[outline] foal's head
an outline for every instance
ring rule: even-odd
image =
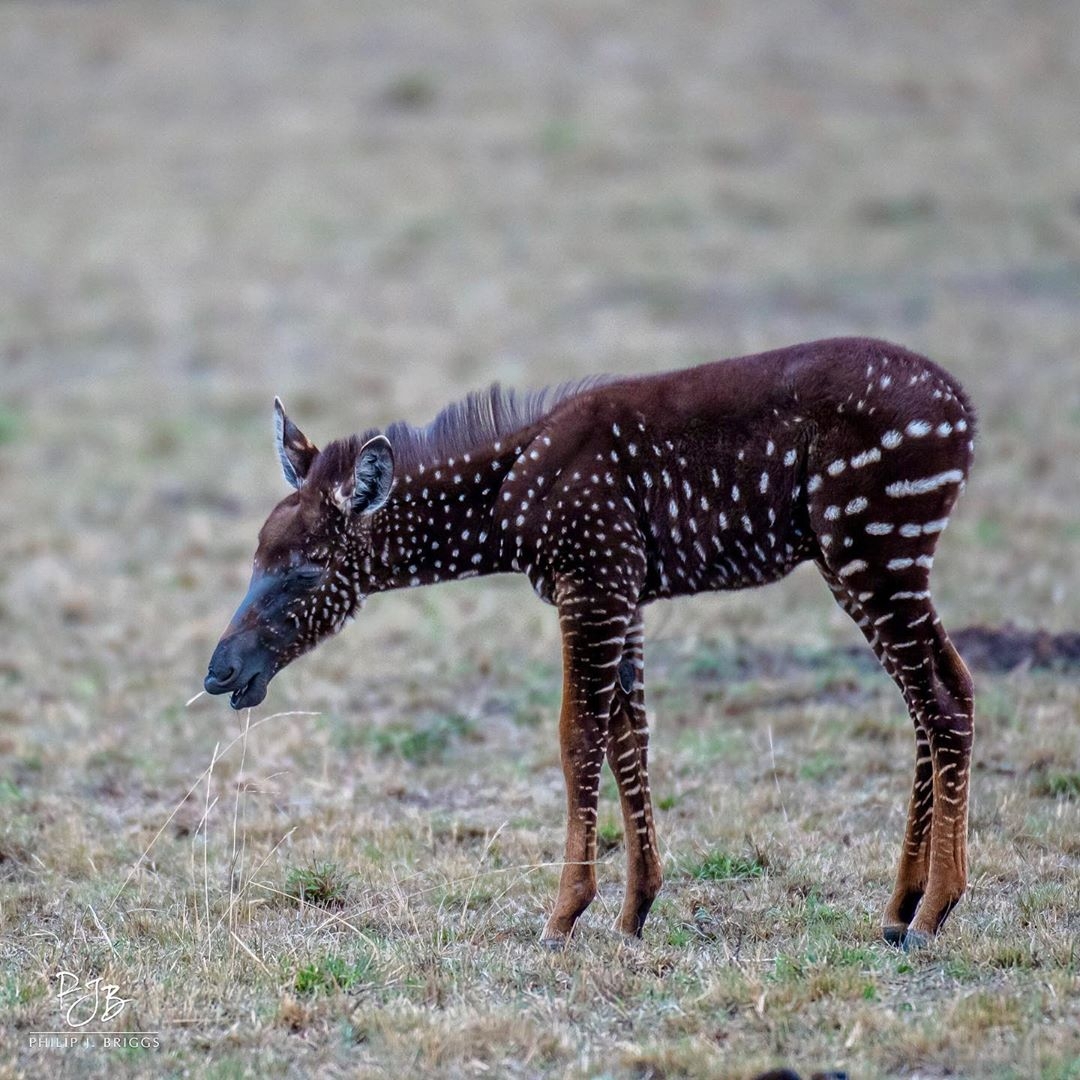
[[[237,710],[261,703],[271,678],[291,661],[343,627],[364,599],[370,564],[370,516],[388,501],[393,480],[393,456],[389,440],[379,434],[362,444],[355,437],[333,442],[320,452],[287,417],[279,400],[275,400],[276,444],[285,479],[295,490],[273,509],[260,531],[249,588],[211,657],[204,687],[211,694],[231,693],[230,705]]]

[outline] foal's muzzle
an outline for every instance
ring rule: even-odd
[[[205,692],[216,695],[231,693],[230,704],[233,709],[249,708],[259,704],[265,697],[268,684],[274,673],[274,667],[270,658],[251,635],[240,633],[221,639],[212,656],[204,683]]]

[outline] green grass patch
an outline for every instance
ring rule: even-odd
[[[42,996],[41,991],[26,983],[20,982],[13,974],[7,974],[0,982],[0,1009],[12,1008],[29,1002]]]
[[[683,948],[692,942],[700,940],[701,936],[691,924],[683,923],[670,928],[666,936],[667,945],[677,948]]]
[[[614,821],[606,821],[597,826],[597,849],[599,855],[603,855],[613,850],[621,845],[623,837],[623,831],[621,823]]]
[[[296,972],[294,979],[294,988],[297,994],[307,996],[351,990],[370,981],[373,965],[372,956],[364,955],[351,960],[336,954],[329,954],[302,966]]]
[[[825,902],[816,893],[812,892],[806,897],[804,904],[804,918],[809,925],[833,927],[849,921],[850,917],[847,913]]]
[[[1047,771],[1036,778],[1032,785],[1032,794],[1039,796],[1061,798],[1068,800],[1075,800],[1080,798],[1080,771]]]
[[[842,773],[842,765],[839,759],[833,753],[818,751],[804,758],[798,768],[799,778],[814,781],[821,781]]]
[[[291,868],[287,871],[285,888],[287,893],[299,902],[327,908],[343,906],[345,902],[353,880],[352,875],[337,864],[328,861],[314,862],[308,866]]]
[[[699,861],[687,865],[685,871],[692,880],[711,881],[748,880],[762,877],[767,867],[767,863],[758,853],[751,856],[733,855],[727,852],[715,851],[708,854]]]
[[[466,738],[475,737],[475,728],[468,719],[458,714],[434,717],[416,727],[390,727],[374,733],[373,740],[376,752],[382,756],[397,756],[415,765],[431,764],[443,760],[454,744]]]

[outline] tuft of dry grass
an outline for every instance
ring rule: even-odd
[[[329,861],[313,861],[308,865],[291,867],[287,870],[285,882],[286,890],[302,904],[307,903],[327,908],[344,906],[352,881],[352,875],[336,863]]]

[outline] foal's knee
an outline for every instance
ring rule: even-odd
[[[947,691],[961,710],[971,713],[974,694],[974,684],[968,668],[952,643],[945,637],[935,652],[935,673],[939,682]]]
[[[974,685],[969,671],[951,642],[946,638],[934,653],[932,687],[933,705],[923,720],[932,744],[943,740],[962,743],[966,747],[970,747],[973,735],[973,707]]]

